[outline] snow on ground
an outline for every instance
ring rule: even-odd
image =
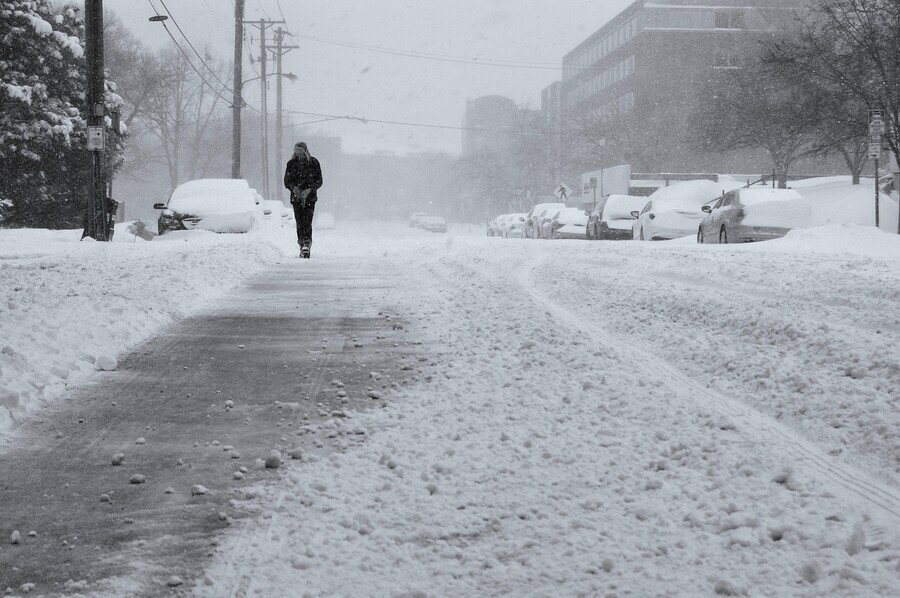
[[[0,230],[0,366],[0,437],[8,431],[14,420],[34,411],[42,404],[59,396],[68,385],[81,381],[95,371],[116,368],[117,357],[175,320],[185,316],[285,253],[293,251],[289,230],[263,224],[247,235],[219,235],[197,231],[170,234],[148,243],[127,233],[126,226],[118,225],[114,243],[79,242],[82,231]]]
[[[481,229],[437,235],[381,223],[360,224],[317,235],[313,261],[298,266],[322,269],[349,257],[381,259],[406,271],[401,283],[384,291],[412,338],[433,339],[433,354],[409,386],[396,392],[385,409],[355,414],[352,428],[365,427],[370,433],[364,444],[289,467],[282,482],[237,495],[235,504],[257,513],[228,536],[194,592],[199,595],[422,596],[525,595],[570,596],[889,596],[900,582],[900,238],[866,227],[863,193],[838,180],[815,186],[823,227],[795,231],[780,241],[736,246],[698,246],[689,239],[662,243],[504,240],[484,237]],[[0,418],[21,417],[96,370],[113,366],[122,352],[267,264],[295,251],[289,230],[264,228],[245,235],[182,234],[147,243],[119,234],[114,244],[78,243],[74,232],[0,231],[0,413]]]
[[[406,280],[392,290],[394,309],[418,335],[437,335],[440,350],[411,386],[394,395],[388,408],[355,416],[371,434],[366,444],[291,468],[281,484],[250,491],[240,503],[262,513],[231,536],[195,591],[198,595],[537,596],[893,596],[900,581],[898,454],[900,250],[896,237],[860,227],[831,227],[798,232],[781,241],[734,247],[660,243],[503,240],[469,236],[434,237],[397,229],[368,235],[364,251],[377,253],[380,241],[389,239],[385,256],[408,271]]]

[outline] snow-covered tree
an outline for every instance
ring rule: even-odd
[[[85,65],[83,41],[83,20],[76,5],[58,7],[49,0],[0,0],[0,160],[0,223],[6,226],[59,227],[79,225],[84,204],[89,155],[86,149],[86,123],[83,114],[85,99]],[[121,135],[110,135],[110,162],[114,163],[124,143]],[[107,83],[107,106],[112,107],[122,102],[111,83]]]

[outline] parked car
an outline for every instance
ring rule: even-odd
[[[502,214],[495,217],[489,224],[487,228],[487,236],[492,237],[498,236],[502,236],[501,233],[502,227],[509,214]]]
[[[721,177],[719,182],[704,180],[682,181],[659,189],[648,197],[648,204],[636,215],[637,219],[633,224],[633,238],[643,240],[666,240],[695,235],[700,221],[704,218],[703,205],[712,203],[724,193],[740,187],[741,183],[733,179]]]
[[[703,211],[707,214],[698,227],[697,236],[698,243],[736,243],[760,241],[782,237],[793,228],[801,228],[810,224],[812,217],[812,208],[810,202],[793,189],[767,189],[752,188],[734,190],[725,194],[711,206],[704,206]]]
[[[524,224],[526,213],[514,213],[508,215],[508,218],[506,219],[501,227],[501,236],[505,238],[521,238],[523,234]]]
[[[578,239],[582,240],[586,239],[585,233],[588,216],[581,210],[577,208],[565,208],[556,212],[545,224],[546,229],[543,234],[544,237],[550,239]]]
[[[422,228],[422,221],[428,215],[424,212],[416,212],[411,215],[409,222],[409,228]]]
[[[447,233],[447,225],[446,220],[442,217],[426,216],[422,222],[422,228],[427,231],[432,232],[436,232]]]
[[[540,223],[536,221],[549,210],[553,209],[558,210],[566,207],[564,203],[541,203],[535,205],[525,216],[523,232],[523,238],[538,238],[539,228]]]
[[[158,221],[158,231],[161,236],[171,231],[200,229],[220,233],[244,233],[250,230],[254,221],[256,208],[261,198],[244,179],[199,179],[180,184],[172,193],[166,203],[156,203],[154,209],[161,210]]]
[[[278,222],[283,226],[293,226],[294,213],[292,209],[284,205],[283,201],[275,200],[262,200],[259,205],[262,207],[264,216],[269,220],[274,222]]]
[[[648,197],[642,197],[622,195],[609,195],[599,219],[598,240],[628,240],[632,238],[632,226],[635,219],[633,212],[642,210],[648,201]]]
[[[588,221],[586,227],[586,238],[589,240],[595,240],[599,239],[600,220],[603,209],[609,196],[605,196],[597,200],[596,206],[592,211],[588,211]]]

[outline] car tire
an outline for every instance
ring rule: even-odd
[[[728,244],[728,240],[727,231],[724,225],[721,228],[719,236],[719,243],[722,244]]]

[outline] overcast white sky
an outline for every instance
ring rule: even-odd
[[[285,109],[328,114],[360,116],[375,119],[460,127],[466,99],[491,94],[505,95],[520,103],[539,109],[541,89],[559,78],[561,57],[634,0],[334,0],[314,2],[299,0],[279,0],[289,30],[296,35],[394,50],[455,58],[537,63],[555,68],[520,68],[457,63],[400,56],[297,38],[298,49],[285,56],[284,70],[299,75],[296,84],[285,83]],[[349,147],[419,150],[430,149],[456,153],[460,152],[460,132],[416,127],[337,120],[320,125],[321,131],[342,136]],[[231,58],[233,33],[233,0],[162,0],[197,48],[206,45]],[[151,45],[171,43],[159,24],[146,20],[155,13],[150,2],[163,12],[161,0],[106,0],[105,7],[116,12],[140,39]],[[246,19],[281,19],[277,0],[246,0]],[[247,102],[260,106],[258,82],[246,85]],[[253,56],[258,56],[258,35],[255,27],[247,30],[254,37]],[[245,50],[245,79],[255,76],[247,66]],[[270,110],[274,111],[274,93],[269,93]],[[296,123],[316,118],[296,116]]]

